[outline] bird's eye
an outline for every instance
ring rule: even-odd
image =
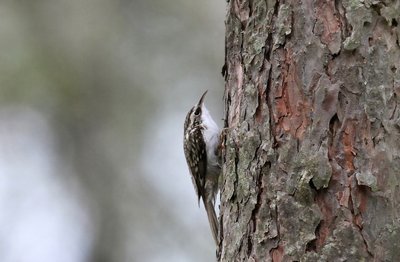
[[[199,115],[201,111],[201,108],[199,107],[195,110],[194,114],[197,115]]]

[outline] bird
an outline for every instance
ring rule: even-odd
[[[198,102],[190,110],[186,116],[184,126],[184,153],[198,200],[199,207],[201,198],[202,199],[207,215],[213,238],[218,247],[218,230],[219,232],[218,219],[215,210],[215,200],[219,189],[218,182],[221,171],[221,167],[218,149],[219,151],[220,129],[205,106],[204,101],[207,91],[205,91]]]

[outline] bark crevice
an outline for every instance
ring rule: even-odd
[[[226,124],[231,131],[226,144],[225,182],[221,200],[223,231],[221,261],[336,261],[379,260],[388,259],[394,261],[400,260],[400,247],[393,244],[400,234],[400,227],[396,224],[399,219],[400,201],[399,195],[400,173],[399,150],[400,146],[399,109],[400,58],[398,16],[394,16],[397,7],[391,2],[377,8],[374,4],[348,0],[322,1],[277,1],[232,1],[228,7],[226,47]]]

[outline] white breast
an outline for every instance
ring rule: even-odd
[[[203,134],[205,141],[206,145],[207,155],[208,165],[209,165],[213,166],[218,165],[218,159],[216,155],[216,150],[218,146],[219,142],[219,137],[220,129],[212,118],[209,112],[203,104],[202,111],[202,121],[205,128],[203,130]]]

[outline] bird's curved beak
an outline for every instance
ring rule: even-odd
[[[206,90],[201,97],[198,103],[198,106],[202,106],[202,105],[204,101],[205,95],[207,94],[208,90]]]

